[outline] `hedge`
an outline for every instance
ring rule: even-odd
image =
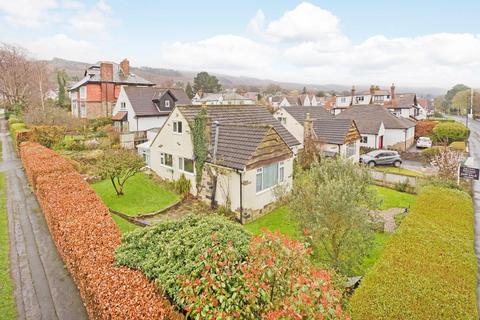
[[[467,139],[469,135],[470,131],[466,126],[461,123],[457,122],[449,123],[451,122],[445,122],[439,124],[433,128],[433,137],[435,141],[444,142],[450,143],[454,141],[463,141]]]
[[[474,221],[472,201],[469,195],[461,191],[437,187],[425,187],[421,193],[412,209],[388,243],[382,256],[370,273],[366,275],[359,287],[351,298],[350,305],[353,319],[478,319],[476,304],[476,276],[477,268],[474,247]]]
[[[155,284],[149,281],[141,272],[122,267],[114,266],[114,251],[120,244],[120,231],[111,217],[108,209],[96,194],[75,170],[69,162],[51,150],[36,143],[26,142],[20,146],[21,158],[29,180],[35,192],[58,250],[79,290],[90,318],[95,319],[181,319],[183,316],[176,312],[169,302],[157,290]]]

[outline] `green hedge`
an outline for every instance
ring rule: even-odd
[[[478,319],[476,305],[476,276],[477,268],[474,247],[474,221],[472,201],[469,195],[461,191],[436,187],[426,187],[419,196],[412,210],[388,243],[382,256],[370,273],[366,275],[351,299],[350,304],[353,319],[412,319]]]
[[[442,141],[450,143],[454,141],[463,141],[467,139],[470,133],[469,129],[462,124],[458,122],[451,123],[449,122],[445,122],[437,124],[433,130],[433,137],[435,141],[442,142]]]

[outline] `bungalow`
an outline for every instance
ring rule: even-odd
[[[415,125],[415,121],[405,118],[396,116],[390,112],[385,107],[378,105],[362,105],[358,106],[353,106],[336,116],[337,119],[350,119],[355,121],[362,137],[359,144],[362,146],[379,149],[386,148],[401,150],[406,150],[414,143]]]
[[[154,84],[130,72],[129,60],[125,59],[119,65],[111,62],[102,62],[96,65],[93,65],[87,68],[84,73],[84,78],[72,85],[69,89],[70,98],[71,100],[72,116],[79,118],[85,118],[92,119],[100,117],[111,117],[113,107],[119,95],[121,86],[142,87],[154,86]]]
[[[200,96],[201,95],[196,95],[192,100],[192,104],[197,105],[256,105],[256,100],[239,94],[235,92],[225,92],[223,93],[204,93]]]
[[[331,156],[340,155],[341,157],[350,158],[355,161],[359,161],[360,137],[360,133],[354,121],[349,119],[335,119],[328,111],[321,107],[285,107],[279,109],[274,113],[274,117],[301,143],[298,149],[303,148],[305,135],[305,125],[311,121],[312,125],[311,131],[313,136],[311,138],[321,143],[321,151]],[[294,152],[297,153],[295,148]]]
[[[146,131],[152,128],[162,127],[164,123],[170,113],[176,105],[181,105],[190,104],[190,100],[182,89],[159,88],[153,87],[129,87],[121,86],[120,93],[112,113],[112,119],[116,128],[121,132],[131,132]]]
[[[210,105],[212,106],[180,106],[175,108],[150,145],[150,166],[160,177],[170,180],[178,180],[183,174],[191,183],[191,193],[206,201],[210,201],[236,212],[242,222],[263,211],[276,200],[274,192],[275,187],[280,185],[289,190],[292,185],[293,161],[294,156],[291,149],[300,143],[268,112],[265,107],[252,105],[230,106]],[[197,175],[195,164],[193,128],[195,120],[203,108],[207,112],[206,136],[210,138],[207,158],[203,172],[199,174],[201,181],[197,186]]]

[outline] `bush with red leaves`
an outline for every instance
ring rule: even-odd
[[[433,134],[433,130],[438,123],[437,121],[423,120],[421,121],[417,121],[415,127],[415,138],[424,137],[428,137],[432,135]]]
[[[114,267],[114,250],[120,245],[120,233],[107,208],[100,199],[69,162],[51,150],[36,143],[26,142],[20,148],[22,161],[29,180],[35,192],[58,250],[75,282],[85,303],[90,319],[183,319],[182,315],[178,313],[149,280],[140,272],[124,267]]]

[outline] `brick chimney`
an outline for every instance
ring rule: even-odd
[[[125,58],[120,64],[120,68],[124,76],[128,76],[130,74],[129,67],[129,60]]]
[[[311,141],[313,138],[313,121],[310,116],[310,113],[308,113],[307,112],[306,117],[304,124],[304,144]]]
[[[392,85],[390,89],[391,89],[391,100],[394,100],[395,98],[395,86],[393,82]]]
[[[373,85],[371,85],[370,90],[370,94],[373,95],[375,94],[375,86]]]
[[[101,62],[100,67],[100,73],[101,81],[109,81],[109,82],[113,81],[113,64],[109,62]]]

